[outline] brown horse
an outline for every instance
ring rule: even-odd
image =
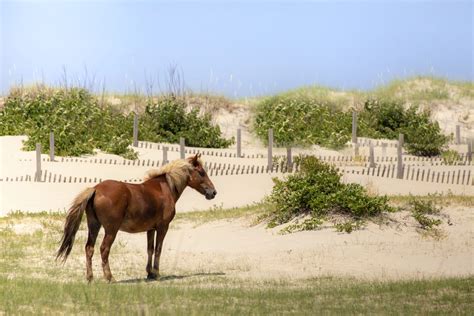
[[[146,268],[148,279],[157,279],[159,275],[159,264],[163,241],[168,229],[169,224],[175,215],[175,205],[185,188],[189,186],[195,189],[209,199],[213,199],[217,193],[213,184],[207,175],[197,154],[193,157],[174,161],[160,168],[148,171],[144,182],[140,184],[131,184],[110,180],[104,181],[91,188],[86,189],[77,196],[68,212],[61,242],[56,258],[66,260],[72,249],[76,233],[79,228],[82,216],[86,211],[88,230],[88,237],[85,247],[87,272],[86,277],[89,282],[93,279],[92,262],[94,247],[99,231],[102,225],[105,231],[105,235],[100,248],[104,277],[109,282],[113,280],[108,259],[111,246],[119,230],[130,233],[147,232],[148,249],[148,259]],[[151,261],[154,253],[153,267]],[[154,242],[156,230],[156,244]]]

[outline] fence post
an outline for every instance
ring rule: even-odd
[[[55,157],[55,150],[54,137],[54,133],[52,130],[50,133],[49,143],[50,145],[50,161],[54,161]]]
[[[354,155],[355,157],[359,156],[359,143],[355,143],[353,144],[354,146]]]
[[[456,125],[455,134],[455,139],[456,145],[462,144],[461,143],[460,126],[461,125]]]
[[[35,178],[35,182],[37,182],[41,181],[42,170],[41,169],[41,145],[40,143],[36,143],[36,169]]]
[[[168,147],[167,146],[163,146],[163,158],[162,165],[164,165],[168,163],[167,155],[168,149]]]
[[[468,145],[467,145],[468,147],[466,157],[467,155],[467,161],[471,162],[472,160],[472,152],[473,142],[474,142],[471,138],[471,140],[468,140]]]
[[[374,145],[371,141],[370,143],[369,154],[369,166],[370,168],[374,168],[375,166],[374,149]]]
[[[135,111],[134,113],[134,117],[133,130],[133,145],[134,147],[138,147],[138,115]]]
[[[272,170],[272,159],[273,139],[273,129],[269,129],[268,132],[268,163],[267,168],[268,170]]]
[[[241,158],[241,130],[239,127],[237,130],[237,157],[240,158]]]
[[[183,159],[185,158],[185,141],[184,137],[180,137],[180,158]]]
[[[352,143],[357,143],[357,113],[358,112],[354,111],[352,113]]]
[[[403,179],[403,159],[402,150],[404,142],[404,136],[403,134],[399,134],[399,140],[397,150],[397,178],[399,179]]]
[[[287,168],[290,172],[291,171],[293,166],[292,155],[292,149],[291,147],[287,147]]]

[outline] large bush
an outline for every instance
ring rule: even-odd
[[[184,98],[168,96],[160,99],[155,103],[147,105],[144,116],[142,116],[140,123],[140,130],[139,139],[159,142],[167,142],[174,143],[179,142],[179,137],[184,137],[187,146],[191,146],[211,148],[223,148],[227,147],[233,143],[233,139],[229,140],[221,137],[221,132],[219,126],[213,124],[211,114],[207,113],[200,115],[199,110],[195,108],[189,111],[187,110],[186,103]]]
[[[49,148],[49,137],[50,131],[54,132],[55,138],[55,150],[57,155],[70,155],[75,156],[93,153],[93,149],[98,148],[107,152],[135,159],[136,155],[127,145],[131,144],[133,120],[130,116],[125,116],[108,107],[100,107],[96,98],[87,91],[79,88],[63,89],[52,89],[44,87],[39,87],[34,89],[14,89],[6,99],[3,109],[0,113],[0,135],[27,135],[28,137],[24,144],[26,150],[34,150],[36,143],[41,143],[43,148]]]
[[[294,96],[275,96],[263,100],[256,107],[254,123],[254,129],[257,135],[266,143],[268,140],[268,129],[273,128],[274,140],[277,146],[320,144],[319,145],[332,148],[340,148],[350,139],[351,121],[351,116],[341,111],[334,110],[334,105],[327,103],[321,103],[311,98]]]
[[[358,119],[358,134],[361,136],[375,138],[380,138],[397,139],[401,130],[406,127],[408,118],[402,103],[397,101],[380,100],[370,99],[365,102],[362,111],[360,111]]]
[[[269,227],[286,223],[298,216],[305,215],[310,216],[302,223],[291,227],[295,229],[315,229],[328,214],[341,214],[349,217],[354,220],[359,220],[376,215],[385,210],[393,210],[387,203],[388,199],[386,196],[378,197],[369,196],[364,188],[357,184],[345,184],[341,182],[340,176],[334,167],[321,161],[313,156],[300,157],[301,171],[288,177],[284,180],[274,179],[275,184],[271,194],[268,199],[273,206],[273,210],[269,215]]]
[[[408,152],[414,155],[421,156],[433,156],[438,155],[444,150],[449,138],[442,134],[438,122],[431,121],[429,111],[420,111],[415,105],[405,109],[401,101],[393,100],[376,100],[370,99],[365,102],[364,107],[360,114],[359,121],[359,134],[366,137],[379,138],[397,139],[399,134],[403,132],[405,139],[405,146]]]

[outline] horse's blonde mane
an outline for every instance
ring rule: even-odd
[[[168,184],[173,192],[175,191],[181,194],[185,188],[187,184],[188,177],[190,173],[193,168],[192,164],[186,159],[180,159],[171,162],[157,169],[152,169],[147,171],[144,177],[144,181],[163,175],[165,175]]]

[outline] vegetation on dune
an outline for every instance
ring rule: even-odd
[[[293,145],[310,145],[315,144],[331,148],[341,148],[351,139],[352,125],[352,111],[339,109],[337,105],[326,100],[322,101],[305,96],[275,96],[263,100],[255,107],[254,130],[264,143],[267,139],[268,128],[273,128],[276,145],[284,146]],[[442,134],[438,123],[430,120],[430,113],[426,111],[421,111],[415,106],[405,108],[400,100],[392,99],[367,99],[364,103],[363,109],[359,112],[358,125],[358,136],[377,138],[397,139],[400,133],[405,134],[405,147],[409,153],[421,156],[431,156],[438,155],[444,150],[449,138]]]
[[[438,218],[434,218],[435,216],[439,216],[441,211],[441,207],[436,206],[435,200],[430,198],[425,200],[419,199],[413,197],[408,201],[407,208],[411,212],[413,217],[419,224],[421,229],[427,230],[431,230],[440,225],[443,222]]]
[[[368,91],[357,90],[341,91],[333,88],[316,85],[302,87],[284,92],[280,95],[295,97],[304,97],[321,101],[329,101],[335,103],[340,107],[347,108],[353,99],[357,103],[368,98],[381,99],[401,99],[410,104],[428,104],[434,101],[442,101],[451,100],[456,102],[463,98],[474,98],[474,82],[470,81],[454,81],[432,76],[415,76],[404,79],[395,79],[385,84],[380,85],[373,89]]]
[[[57,155],[67,155],[76,156],[93,153],[94,148],[100,149],[106,152],[124,156],[128,158],[136,158],[136,153],[128,147],[132,139],[133,117],[125,116],[109,107],[103,107],[99,106],[98,100],[86,90],[78,88],[62,89],[55,89],[44,87],[40,87],[33,89],[12,89],[5,102],[4,107],[0,113],[0,135],[27,135],[28,137],[24,144],[26,150],[34,150],[36,143],[40,143],[43,149],[49,148],[49,139],[50,131],[54,132],[55,140],[55,150]]]
[[[68,88],[56,89],[41,86],[31,89],[13,88],[5,101],[4,107],[0,112],[0,135],[28,135],[24,145],[26,150],[33,150],[36,143],[40,143],[44,149],[49,147],[49,133],[54,131],[55,141],[55,150],[57,155],[64,155],[75,156],[93,153],[94,149],[98,149],[130,159],[134,159],[138,156],[129,146],[132,142],[133,134],[133,113],[125,114],[108,105],[101,104],[97,98],[84,89],[80,88]],[[145,114],[141,117],[139,135],[141,140],[169,142],[174,143],[178,142],[179,137],[185,137],[187,145],[201,147],[228,147],[233,141],[222,138],[219,127],[212,124],[210,114],[199,114],[198,110],[187,111],[183,99],[170,96],[159,99],[159,103],[147,105]]]
[[[184,98],[170,96],[170,97],[158,99],[156,103],[153,103],[146,106],[145,112],[140,122],[139,132],[140,130],[139,139],[157,142],[166,142],[175,143],[179,142],[180,137],[185,137],[186,145],[190,146],[212,148],[225,148],[232,144],[233,139],[229,140],[221,137],[221,132],[219,126],[212,124],[212,118],[210,113],[205,113],[201,115],[198,108],[194,108],[189,111],[186,108],[186,102]]]
[[[346,142],[350,140],[351,118],[347,113],[334,109],[334,104],[330,103],[320,103],[316,100],[305,97],[274,96],[266,99],[259,103],[256,108],[254,124],[254,129],[257,135],[266,143],[268,139],[268,129],[273,127],[275,143],[280,146],[297,145],[305,145],[318,144],[325,147],[338,148],[342,147]]]
[[[359,113],[359,132],[360,136],[375,138],[380,138],[397,139],[400,133],[404,134],[404,142],[408,153],[419,156],[432,156],[439,155],[446,147],[449,137],[442,134],[438,123],[430,120],[430,113],[427,111],[419,111],[418,107],[412,106],[406,109],[400,100],[379,100],[369,99],[364,104],[363,110]]]
[[[267,215],[270,227],[287,223],[298,217],[306,216],[301,223],[292,224],[286,228],[287,231],[298,230],[308,230],[317,229],[329,215],[340,215],[347,218],[344,225],[339,227],[343,230],[349,232],[358,227],[364,219],[377,215],[384,211],[393,211],[386,196],[369,196],[364,187],[357,184],[345,184],[341,182],[341,176],[333,166],[322,162],[314,156],[304,156],[300,158],[301,172],[288,176],[285,180],[274,179],[275,184],[271,194],[268,199],[272,206],[271,211]]]

